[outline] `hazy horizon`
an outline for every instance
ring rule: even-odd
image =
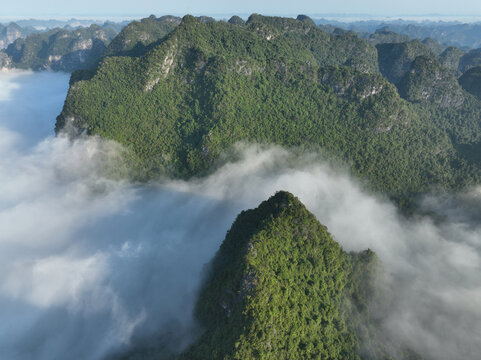
[[[209,16],[219,20],[225,19],[235,15],[245,19],[256,12],[234,13],[183,12],[184,13],[168,12],[147,12],[143,13],[117,14],[110,15],[106,14],[52,14],[36,15],[32,14],[14,15],[0,15],[0,22],[26,20],[38,20],[45,21],[54,20],[59,21],[74,20],[89,20],[104,21],[108,20],[115,21],[133,20],[150,16],[151,15],[159,16],[170,15],[182,17],[188,14],[195,16]],[[468,22],[481,21],[481,14],[455,14],[451,15],[447,14],[383,14],[329,13],[308,13],[304,12],[292,13],[276,13],[262,12],[261,15],[270,16],[295,17],[300,14],[309,16],[314,19],[324,19],[342,21],[351,21],[388,20],[395,21],[399,20],[410,21],[449,21]]]
[[[311,0],[299,0],[295,2],[279,2],[271,0],[258,1],[246,0],[240,3],[215,0],[208,0],[201,3],[189,0],[179,0],[175,2],[144,0],[139,0],[134,3],[126,2],[117,3],[112,0],[97,1],[87,0],[80,3],[69,3],[58,0],[52,0],[47,4],[29,0],[22,0],[15,2],[9,2],[3,5],[2,10],[3,14],[0,18],[64,18],[68,17],[99,18],[130,18],[143,17],[152,14],[161,15],[165,14],[180,15],[188,14],[213,16],[219,18],[232,15],[240,15],[245,16],[254,13],[259,13],[267,15],[294,16],[300,13],[316,17],[321,17],[400,18],[454,18],[469,19],[481,17],[481,3],[471,0],[460,0],[455,3],[430,0],[421,1],[407,0],[403,2],[391,1],[367,0],[360,2],[352,0],[318,2]]]

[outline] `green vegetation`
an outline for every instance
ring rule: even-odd
[[[453,71],[455,75],[460,75],[459,64],[460,60],[463,56],[465,53],[464,51],[456,47],[448,47],[440,54],[439,59],[440,63],[445,67]]]
[[[185,359],[385,359],[396,355],[395,359],[414,359],[415,354],[405,349],[401,351],[385,336],[374,331],[374,318],[370,312],[374,301],[378,299],[376,283],[381,267],[374,253],[367,251],[357,254],[346,254],[327,231],[296,197],[286,192],[279,192],[255,209],[242,212],[237,218],[213,260],[194,312],[204,331],[198,340],[179,357]],[[365,347],[361,345],[360,338],[367,343]]]
[[[277,17],[267,17],[255,14],[249,17],[247,24],[248,29],[265,39],[275,44],[274,40],[278,39],[278,42],[283,43],[283,48],[279,48],[280,52],[279,55],[283,55],[283,52],[288,50],[287,47],[295,47],[289,51],[292,53],[284,55],[295,56],[294,52],[298,47],[300,51],[309,52],[315,59],[318,66],[335,65],[348,65],[360,71],[373,73],[378,72],[377,57],[377,53],[375,47],[359,38],[354,32],[344,32],[339,35],[327,34],[308,21]]]
[[[429,37],[422,40],[423,45],[425,45],[429,50],[430,48],[431,52],[438,56],[446,49],[446,46],[444,46],[435,40]]]
[[[414,195],[434,187],[454,189],[474,183],[480,179],[480,168],[471,155],[480,139],[480,102],[458,87],[451,74],[435,60],[435,55],[419,41],[379,45],[379,67],[385,76],[397,79],[402,95],[413,102],[403,100],[395,87],[379,74],[376,48],[348,31],[338,35],[325,33],[308,21],[252,15],[244,26],[222,22],[202,23],[191,16],[184,17],[181,24],[141,56],[110,56],[104,58],[95,70],[73,73],[70,88],[62,113],[57,120],[56,130],[60,131],[68,121],[90,133],[117,140],[128,147],[137,179],[147,179],[165,173],[173,176],[186,177],[204,174],[215,166],[220,154],[239,141],[295,147],[310,151],[322,151],[345,161],[356,175],[368,180],[374,188],[398,200],[401,205],[409,203]],[[422,94],[427,83],[435,87],[427,98]]]
[[[51,69],[55,71],[72,71],[76,69],[85,69],[93,66],[104,52],[107,46],[115,35],[114,31],[110,29],[105,30],[97,25],[92,25],[87,28],[81,28],[70,30],[56,28],[45,32],[32,34],[24,38],[18,39],[7,47],[5,53],[10,58],[11,66],[20,69],[31,69],[36,70],[47,69]]]
[[[375,45],[379,44],[398,43],[406,42],[411,41],[409,37],[405,35],[401,35],[392,31],[388,26],[382,28],[377,30],[367,38],[368,41]]]
[[[436,59],[419,55],[413,62],[410,71],[405,74],[398,86],[400,95],[404,98],[412,102],[427,101],[436,103],[443,107],[458,107],[462,105],[464,101],[464,95],[458,82],[450,70],[443,67]]]
[[[413,40],[409,42],[381,44],[377,45],[379,60],[379,67],[382,74],[384,76],[390,81],[396,84],[399,82],[406,72],[410,70],[412,62],[419,56],[435,57],[432,51],[419,40]]]
[[[243,212],[237,218],[213,261],[211,271],[200,295],[196,310],[197,317],[206,330],[194,346],[183,356],[188,359],[300,359],[314,358],[337,359],[355,359],[356,339],[349,331],[339,312],[343,291],[349,276],[349,258],[333,240],[327,231],[303,205],[289,193],[279,192],[256,209]]]
[[[463,55],[460,59],[459,66],[459,70],[463,73],[464,73],[471,68],[476,66],[481,65],[481,49],[475,49],[470,51]]]
[[[245,25],[245,21],[241,18],[238,16],[233,16],[228,20],[228,24],[229,23],[233,25],[237,25],[241,26]]]
[[[138,56],[144,54],[148,49],[150,45],[163,38],[180,24],[182,18],[171,16],[164,16],[157,19],[153,14],[150,17],[142,19],[139,21],[132,21],[129,25],[125,26],[109,45],[105,53],[106,56]]]
[[[297,20],[309,23],[310,24],[315,26],[315,23],[309,16],[301,14],[297,16],[296,19]]]
[[[470,69],[459,78],[459,82],[464,89],[474,95],[481,100],[481,66],[477,66]]]

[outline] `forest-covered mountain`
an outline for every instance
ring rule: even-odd
[[[480,99],[481,99],[481,66],[476,66],[471,68],[467,71],[459,78],[459,82],[462,87],[467,91],[471,93]]]
[[[182,18],[170,15],[162,16],[158,18],[152,15],[147,18],[132,22],[123,28],[119,35],[115,37],[105,53],[105,56],[141,56],[154,46],[181,23]],[[212,17],[201,16],[196,19],[204,23],[216,21]]]
[[[144,179],[164,173],[182,177],[204,174],[215,166],[220,154],[238,141],[280,145],[334,156],[346,162],[354,173],[367,180],[375,189],[388,194],[403,203],[416,194],[434,188],[457,188],[479,181],[481,174],[475,150],[481,140],[480,118],[481,102],[458,85],[455,69],[442,64],[448,56],[437,56],[430,45],[419,41],[373,44],[360,38],[354,32],[326,33],[305,16],[301,20],[253,15],[244,23],[235,18],[228,22],[200,21],[188,15],[164,38],[157,19],[144,20],[145,29],[151,27],[153,36],[130,41],[114,50],[93,69],[74,73],[62,114],[57,119],[57,132],[69,122],[91,133],[114,139],[127,146],[138,177]],[[113,43],[125,43],[128,28],[135,36],[137,28],[143,26],[141,22],[128,27]],[[117,50],[126,56],[114,56]]]
[[[376,255],[370,249],[359,253],[345,253],[331,235],[294,195],[280,191],[254,209],[245,211],[238,215],[215,256],[208,267],[195,310],[195,316],[200,326],[199,337],[179,355],[170,351],[167,343],[161,351],[145,347],[139,347],[122,356],[111,358],[132,359],[311,359],[386,359],[409,360],[420,359],[419,355],[381,331],[376,313],[382,312],[378,304],[389,308],[389,299],[377,284],[383,275],[383,269]]]
[[[173,16],[164,16],[157,18],[153,16],[126,24],[122,22],[106,22],[102,24],[92,24],[88,26],[72,26],[78,23],[74,18],[68,21],[52,21],[38,22],[42,24],[67,24],[63,28],[57,27],[43,31],[38,31],[33,28],[24,29],[13,23],[3,29],[0,24],[0,46],[3,32],[9,40],[5,49],[0,52],[0,68],[31,69],[35,71],[46,70],[72,72],[76,70],[92,68],[103,56],[119,56],[123,55],[138,56],[146,52],[153,45],[180,24],[181,18]],[[203,16],[196,18],[202,22],[214,22],[214,18]],[[86,21],[78,21],[80,25]]]
[[[134,55],[139,54],[145,50],[147,46],[161,39],[181,23],[181,18],[172,16],[165,16],[158,18],[152,15],[139,21],[134,21],[123,28],[108,47],[105,55],[109,56],[116,55]]]
[[[211,270],[199,298],[196,310],[197,317],[206,330],[202,337],[186,352],[185,359],[250,359],[254,358],[271,359],[297,359],[318,358],[349,359],[355,358],[356,341],[341,315],[342,295],[350,276],[350,259],[332,239],[329,233],[301,203],[289,193],[280,192],[255,209],[242,212],[237,218],[212,262]]]

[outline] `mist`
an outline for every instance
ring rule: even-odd
[[[151,346],[166,330],[177,337],[173,350],[180,350],[191,342],[198,332],[192,314],[204,267],[214,255],[240,210],[254,207],[280,189],[296,194],[329,230],[346,251],[374,250],[391,276],[395,301],[382,323],[387,332],[431,359],[478,359],[480,354],[481,322],[481,190],[474,188],[461,195],[427,196],[420,200],[420,208],[429,215],[407,219],[386,199],[368,191],[339,166],[335,168],[314,155],[299,157],[281,148],[237,145],[238,160],[227,163],[206,178],[181,181],[163,179],[145,186],[113,178],[110,172],[121,164],[121,146],[95,137],[84,137],[73,141],[64,136],[53,137],[55,117],[61,110],[68,85],[68,75],[50,73],[0,72],[0,352],[4,359],[99,359],[109,354],[126,351],[148,339]]]

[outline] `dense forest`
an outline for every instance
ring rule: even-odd
[[[467,68],[477,57],[461,55],[457,69],[446,66],[448,56],[436,55],[430,42],[412,41],[373,44],[360,38],[353,32],[326,33],[305,16],[294,19],[252,15],[245,23],[237,19],[227,22],[185,16],[178,25],[175,18],[148,19],[130,25],[112,42],[111,51],[93,69],[73,72],[69,91],[62,113],[57,120],[57,132],[69,122],[89,133],[113,139],[127,146],[134,169],[132,177],[145,180],[164,174],[185,178],[205,174],[216,166],[220,155],[237,142],[276,144],[335,157],[346,163],[355,175],[368,181],[374,189],[386,193],[401,204],[409,204],[417,194],[434,189],[456,189],[477,182],[481,176],[476,149],[480,141],[480,101],[458,84],[456,71]],[[132,34],[141,34],[139,42],[129,40]],[[166,20],[173,29],[166,29]]]

